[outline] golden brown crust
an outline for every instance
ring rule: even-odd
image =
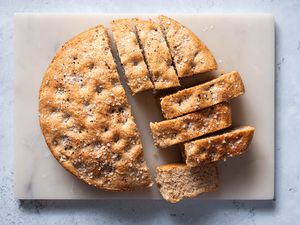
[[[223,134],[209,137],[185,143],[184,146],[184,151],[186,158],[186,164],[191,167],[202,165],[204,163],[208,163],[217,161],[225,159],[227,157],[231,157],[239,155],[246,151],[252,140],[255,128],[248,126],[244,126]]]
[[[138,37],[143,50],[144,54],[152,79],[154,86],[157,90],[180,86],[180,84],[174,68],[172,64],[172,59],[166,42],[161,31],[160,26],[152,21],[145,21],[137,19],[136,18],[135,23],[137,30]]]
[[[165,148],[172,145],[191,140],[192,139],[215,131],[229,127],[231,124],[231,112],[229,104],[225,102],[226,103],[221,103],[205,109],[183,116],[174,119],[161,121],[161,122],[150,123],[150,125],[154,141],[156,146],[163,148]]]
[[[112,30],[113,35],[117,48],[119,54],[120,60],[124,69],[126,80],[129,87],[132,93],[135,94],[142,91],[153,89],[153,86],[149,76],[148,70],[143,57],[142,51],[140,48],[132,21],[132,19],[120,19],[118,20],[114,20],[110,23]]]
[[[129,191],[139,188],[149,187],[152,183],[148,167],[144,161],[140,139],[124,90],[120,82],[109,44],[109,40],[106,28],[100,25],[78,35],[66,43],[53,59],[45,74],[40,88],[39,99],[40,124],[47,144],[52,153],[62,166],[85,182],[100,189],[116,191]]]
[[[244,85],[242,80],[238,72],[233,71],[208,82],[189,88],[179,91],[176,93],[163,97],[160,102],[161,107],[163,114],[165,118],[170,119],[176,117],[214,105],[224,101],[227,101],[233,98],[241,95],[245,93]]]
[[[217,190],[219,185],[218,172],[217,165],[213,163],[202,166],[191,168],[184,164],[171,164],[159,166],[156,169],[156,181],[159,189],[164,199],[172,203],[180,202],[184,198],[192,198],[197,196],[202,193],[208,192],[212,192]]]
[[[205,72],[212,71],[217,69],[217,64],[212,54],[203,42],[190,30],[176,21],[172,19],[162,15],[159,16],[160,24],[163,30],[167,40],[173,59],[178,75],[178,77],[183,77]]]

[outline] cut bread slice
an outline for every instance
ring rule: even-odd
[[[244,126],[232,130],[222,134],[201,139],[200,139],[185,143],[183,151],[186,158],[186,164],[191,167],[202,165],[204,163],[208,163],[217,161],[225,159],[227,157],[231,157],[239,155],[246,151],[252,140],[255,128],[248,126]]]
[[[220,130],[231,126],[231,112],[230,105],[226,102],[224,102],[202,110],[183,116],[174,119],[161,121],[161,122],[150,123],[150,126],[152,133],[155,145],[159,147],[163,148],[183,142],[188,141],[200,136]]]
[[[39,94],[39,113],[40,125],[47,144],[53,155],[62,166],[77,177],[88,184],[104,190],[117,191],[131,191],[142,188],[150,187],[152,183],[149,169],[144,161],[141,140],[124,90],[120,82],[116,66],[111,51],[107,30],[104,26],[100,25],[81,33],[64,44],[53,59],[44,75]]]
[[[147,67],[145,63],[144,58],[137,39],[134,26],[131,19],[117,19],[119,20],[114,20],[110,23],[112,30],[113,35],[117,48],[122,66],[124,70],[126,80],[129,87],[133,95],[139,92],[147,90],[153,89],[153,85],[150,79]]]
[[[156,90],[166,89],[180,86],[179,80],[176,73],[175,69],[172,64],[172,59],[166,42],[163,36],[163,34],[159,25],[152,21],[146,21],[138,19],[135,19],[135,24],[137,31],[139,41],[144,53],[144,56]]]
[[[243,82],[238,72],[233,71],[210,81],[193,87],[182,90],[170,95],[163,97],[160,102],[162,112],[165,118],[170,119],[214,105],[224,101],[227,101],[231,99],[239,96],[245,93],[245,90]]]
[[[190,198],[195,197],[202,193],[216,191],[218,188],[218,169],[216,164],[208,164],[204,166],[197,167],[191,168],[184,164],[169,164],[156,167],[156,181],[160,192],[164,199],[172,203],[176,203],[184,198]]]
[[[172,55],[175,66],[177,71],[178,77],[184,77],[189,76],[200,73],[216,70],[217,68],[217,63],[212,54],[203,42],[190,30],[178,22],[172,19],[162,15],[159,17],[160,25],[164,33],[169,47]]]

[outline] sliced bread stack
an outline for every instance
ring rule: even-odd
[[[218,173],[215,163],[220,160],[242,154],[248,147],[253,137],[254,129],[249,126],[245,126],[233,129],[227,129],[224,133],[220,131],[231,126],[231,110],[228,101],[243,94],[245,90],[243,82],[238,72],[233,71],[210,81],[190,88],[184,89],[173,94],[164,97],[160,99],[160,103],[163,115],[167,119],[163,121],[152,123],[150,125],[155,145],[160,148],[165,148],[175,144],[181,144],[183,155],[185,159],[185,164],[167,165],[159,166],[156,171],[156,180],[162,196],[168,201],[173,202],[177,202],[186,197],[190,198],[204,192],[216,191],[218,184]],[[218,135],[210,134],[218,131]]]

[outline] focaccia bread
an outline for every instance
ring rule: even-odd
[[[39,99],[40,124],[47,144],[53,155],[63,167],[86,183],[101,189],[115,191],[130,191],[151,186],[152,184],[149,170],[143,158],[142,146],[137,128],[131,113],[131,109],[129,105],[123,88],[120,82],[115,63],[111,51],[106,27],[99,25],[78,35],[63,45],[50,64],[45,74],[40,88]]]
[[[156,167],[156,181],[160,192],[164,199],[172,203],[180,202],[184,198],[190,198],[195,197],[203,193],[208,192],[212,192],[217,190],[219,181],[218,176],[218,169],[216,164],[209,164],[202,166],[191,168],[184,164],[169,164]]]
[[[165,118],[170,119],[176,117],[195,111],[217,104],[221,102],[226,101],[239,96],[245,93],[245,90],[243,82],[238,72],[233,71],[210,81],[190,88],[184,89],[173,94],[163,97],[160,102],[162,112]]]
[[[231,112],[230,105],[225,102],[213,106],[193,113],[169,120],[165,120],[160,122],[150,123],[150,126],[152,133],[155,145],[159,147],[163,148],[183,142],[191,140],[197,137],[223,129],[231,126]]]
[[[165,35],[168,45],[170,49],[175,66],[179,77],[184,77],[189,76],[200,73],[216,70],[217,68],[217,64],[215,58],[203,42],[189,29],[173,19],[169,18],[164,15],[159,16],[160,24]]]
[[[153,85],[150,79],[147,67],[145,63],[143,55],[138,42],[133,23],[132,24],[132,19],[120,19],[118,20],[114,20],[110,23],[112,30],[113,35],[117,48],[122,66],[124,70],[126,80],[129,87],[133,95],[139,92],[147,90],[153,89]]]
[[[172,58],[162,32],[159,25],[151,21],[147,21],[136,19],[135,24],[140,44],[143,50],[147,65],[153,81],[155,89],[159,90],[174,87],[180,86],[180,84],[175,70],[172,64]]]
[[[250,144],[252,140],[255,128],[248,126],[244,126],[232,130],[222,134],[192,141],[185,143],[183,148],[184,154],[186,158],[186,164],[191,167],[202,165],[205,163],[213,162],[225,159],[226,157],[230,157],[237,156],[245,152]]]

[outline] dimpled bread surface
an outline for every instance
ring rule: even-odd
[[[152,182],[148,168],[143,158],[142,146],[137,128],[131,113],[131,109],[129,105],[123,88],[120,82],[115,63],[111,52],[109,40],[106,28],[100,25],[80,34],[64,44],[52,61],[45,74],[41,85],[39,99],[40,123],[46,142],[52,153],[63,167],[86,183],[101,189],[115,191],[130,191],[151,186]]]
[[[169,18],[164,15],[159,16],[160,25],[164,33],[174,61],[175,67],[178,73],[178,77],[184,77],[194,75],[200,73],[216,70],[217,68],[217,64],[215,58],[203,42],[189,29],[173,19]]]
[[[166,89],[180,86],[179,80],[176,74],[175,69],[172,64],[172,58],[160,27],[159,25],[152,21],[147,21],[136,19],[135,24],[140,44],[142,47],[148,68],[151,75],[154,86],[156,90]]]
[[[224,101],[227,101],[231,99],[239,96],[245,93],[245,90],[243,82],[238,72],[234,71],[229,73],[222,75],[217,78],[205,83],[191,87],[191,88],[184,89],[173,94],[163,97],[160,102],[161,107],[163,114],[165,118],[169,119],[183,115],[188,113],[206,108]]]
[[[132,93],[135,94],[142,91],[149,90],[153,89],[153,85],[149,77],[148,70],[143,57],[142,51],[140,48],[132,21],[132,19],[121,19],[117,20],[114,20],[110,23],[112,30],[113,35],[117,48],[122,65],[124,70],[127,83]]]
[[[183,142],[191,140],[197,137],[223,129],[231,126],[231,112],[230,105],[226,102],[224,102],[199,111],[169,120],[165,120],[160,122],[150,123],[150,126],[155,144],[158,147],[163,148]]]

